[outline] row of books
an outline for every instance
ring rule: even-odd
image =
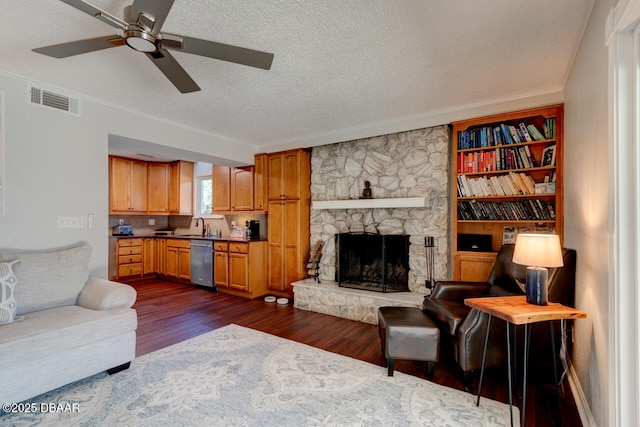
[[[488,172],[504,170],[523,169],[537,167],[538,163],[531,153],[528,145],[516,147],[507,147],[475,152],[462,152],[458,153],[457,166],[458,173]]]
[[[531,195],[541,193],[543,188],[536,192],[536,183],[531,176],[524,173],[509,172],[508,174],[493,176],[468,177],[464,175],[458,175],[458,197],[465,197],[502,196],[523,195]],[[549,193],[547,186],[544,193]]]
[[[554,207],[552,203],[537,199],[531,199],[527,200],[523,200],[504,202],[475,201],[458,201],[458,212],[461,219],[466,220],[510,220],[514,221],[533,220],[540,221],[556,219]]]
[[[515,124],[503,123],[484,127],[459,131],[458,138],[458,149],[460,150],[496,146],[517,143],[530,142],[550,139],[554,139],[556,134],[556,122],[555,117],[544,119],[542,132],[534,123],[525,124],[525,122]]]

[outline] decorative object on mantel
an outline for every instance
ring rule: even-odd
[[[426,264],[427,272],[427,278],[425,281],[425,285],[427,289],[432,289],[435,283],[433,278],[434,272],[434,260],[435,244],[435,240],[433,236],[426,236],[425,239]]]
[[[361,199],[371,199],[372,197],[372,191],[370,187],[371,183],[367,180],[364,184],[365,186]]]

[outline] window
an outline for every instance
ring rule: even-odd
[[[197,178],[196,208],[198,216],[211,215],[212,213],[212,176],[203,176]]]

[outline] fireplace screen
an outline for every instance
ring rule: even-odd
[[[391,292],[408,291],[409,253],[409,236],[403,235],[388,235],[343,233],[336,235],[336,240],[338,264],[336,273],[339,286],[381,292]]]

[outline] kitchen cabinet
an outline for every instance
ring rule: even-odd
[[[139,238],[121,238],[117,240],[117,279],[125,277],[136,276],[141,276],[143,273],[143,239]]]
[[[231,168],[226,166],[217,165],[213,165],[212,172],[212,208],[213,212],[254,211],[254,167]]]
[[[302,150],[291,150],[284,152],[269,154],[268,161],[268,190],[269,200],[298,199],[305,195],[301,191],[309,191],[308,184],[305,188],[304,183],[309,181],[306,175],[310,175],[309,152]]]
[[[145,162],[132,159],[110,156],[110,213],[115,214],[185,215],[193,215],[193,195],[194,187],[193,183],[194,163],[185,161],[180,161],[168,163],[160,162]]]
[[[119,157],[110,157],[110,213],[117,214],[145,214],[147,211],[147,163],[145,162]]]
[[[283,201],[269,201],[269,213],[268,246],[269,250],[268,288],[273,291],[282,293],[291,296],[293,291],[291,284],[306,277],[306,265],[309,255],[309,209],[307,203],[297,200],[287,200]]]
[[[166,238],[154,238],[154,244],[155,266],[155,272],[158,274],[165,275],[166,251]]]
[[[268,192],[269,196],[268,209],[269,220],[268,235],[268,289],[275,294],[292,297],[293,293],[291,283],[306,278],[306,263],[309,257],[310,211],[310,156],[308,151],[298,149],[268,155]]]
[[[266,279],[266,272],[267,246],[265,241],[241,242],[231,241],[227,242],[215,242],[214,247],[214,282],[218,287],[219,291],[249,298],[255,298],[267,294]]]
[[[213,165],[212,170],[212,212],[221,211],[231,211],[231,168],[226,166],[217,165]]]
[[[240,168],[233,168],[231,171],[231,207],[232,211],[252,211],[254,208],[254,169],[253,165],[248,167]]]
[[[155,163],[151,162],[147,164],[147,213],[155,215],[169,215],[169,165],[165,163]]]
[[[267,170],[268,154],[256,154],[254,158],[254,209],[257,211],[267,211],[268,192],[267,179],[268,181]]]
[[[166,245],[165,268],[164,274],[169,277],[172,277],[190,280],[190,240],[178,239],[166,239]]]
[[[169,214],[174,215],[193,215],[194,173],[194,163],[185,161],[177,161],[169,164],[169,175],[170,179],[169,184]]]
[[[156,268],[155,241],[155,239],[151,238],[143,238],[143,274],[151,274],[156,273],[157,269]]]
[[[220,290],[223,288],[228,288],[229,284],[228,242],[214,242],[214,283]]]

